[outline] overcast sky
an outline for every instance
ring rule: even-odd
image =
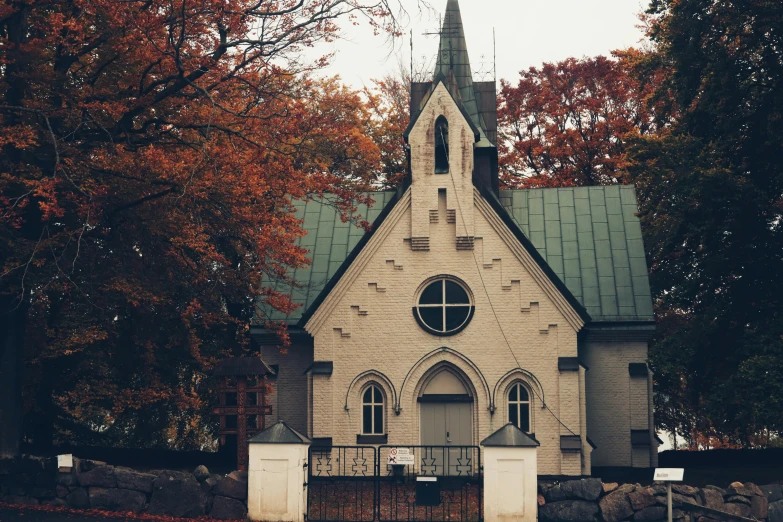
[[[459,0],[474,77],[483,69],[490,75],[485,80],[492,80],[493,27],[495,31],[497,78],[517,81],[519,70],[572,57],[607,55],[613,49],[639,45],[642,34],[638,26],[637,14],[645,9],[648,2],[636,0]],[[339,74],[345,82],[359,88],[397,69],[397,62],[402,61],[408,68],[410,62],[409,35],[393,49],[383,36],[374,36],[365,22],[357,27],[350,26],[343,30],[343,39],[330,44],[318,44],[316,55],[332,51],[336,53],[326,74]],[[429,0],[435,12],[419,12],[416,0],[399,0],[409,13],[408,19],[404,21],[407,31],[413,30],[414,60],[419,64],[434,65],[433,59],[437,50],[437,37],[422,35],[438,31],[438,17],[445,10],[446,0]]]

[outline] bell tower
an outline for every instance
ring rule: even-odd
[[[495,81],[473,81],[472,73],[458,0],[448,0],[439,35],[439,48],[432,82],[411,82],[410,115],[411,129],[432,92],[439,79],[443,79],[452,96],[460,102],[465,112],[479,131],[480,137],[473,147],[475,184],[485,187],[497,195],[499,190],[498,176],[497,125],[497,94]]]
[[[474,186],[498,194],[497,118],[495,82],[473,82],[458,0],[448,0],[444,19],[441,27],[438,56],[432,81],[411,83],[411,121],[404,134],[410,149],[411,191],[412,198],[411,245],[412,250],[430,250],[430,225],[442,219],[455,225],[455,244],[457,250],[472,250],[474,242],[473,209]],[[445,215],[441,217],[439,209],[445,205]]]

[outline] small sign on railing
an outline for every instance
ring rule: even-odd
[[[396,465],[411,465],[415,463],[415,457],[409,448],[389,448],[387,459],[387,464]]]

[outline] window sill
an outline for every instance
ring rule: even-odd
[[[386,444],[388,441],[388,434],[378,435],[369,435],[357,434],[356,444]]]

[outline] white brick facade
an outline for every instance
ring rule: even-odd
[[[652,439],[651,378],[630,378],[628,364],[646,361],[647,342],[578,342],[577,335],[585,326],[583,319],[472,183],[474,133],[443,83],[436,85],[410,133],[412,183],[304,326],[312,339],[313,349],[294,346],[287,355],[264,352],[266,362],[280,365],[275,419],[281,418],[315,438],[330,437],[334,445],[355,445],[362,428],[361,394],[371,382],[384,392],[384,430],[390,445],[420,445],[420,396],[428,377],[445,366],[463,378],[472,397],[472,441],[474,445],[508,422],[508,390],[516,382],[522,382],[531,394],[531,430],[541,445],[538,451],[538,473],[544,475],[589,475],[593,466],[651,466],[655,447],[631,447],[631,430],[649,430]],[[412,312],[423,287],[438,276],[447,276],[463,282],[476,309],[468,326],[454,335],[437,336],[422,328]],[[449,173],[434,174],[434,122],[441,114],[449,121]],[[332,373],[303,375],[308,363],[327,360],[333,364]],[[579,358],[580,366],[559,370],[560,358]],[[576,449],[561,450],[561,437],[578,438]]]

